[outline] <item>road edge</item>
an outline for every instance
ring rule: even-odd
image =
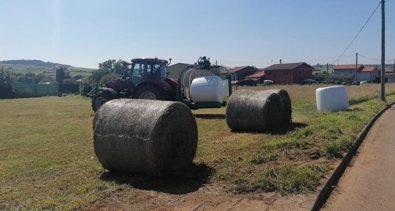
[[[371,128],[381,115],[391,107],[395,102],[390,103],[386,105],[377,113],[372,117],[368,123],[359,134],[354,143],[352,147],[346,154],[343,158],[338,166],[333,173],[324,186],[321,190],[311,210],[313,211],[317,211],[321,209],[328,199],[344,172],[360,146],[362,144]]]

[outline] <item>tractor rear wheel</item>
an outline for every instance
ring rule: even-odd
[[[115,98],[114,97],[109,91],[103,90],[102,90],[95,95],[92,100],[92,108],[95,113],[100,107],[102,105],[108,101],[109,101]]]
[[[144,85],[137,90],[133,96],[133,98],[138,99],[157,100],[169,100],[169,96],[167,92],[155,86],[151,85]]]

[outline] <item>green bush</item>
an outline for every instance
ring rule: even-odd
[[[102,76],[99,82],[100,85],[103,86],[105,85],[105,83],[111,80],[122,77],[122,75],[115,73],[109,73],[107,74]]]
[[[11,98],[13,98],[15,94],[13,83],[14,83],[14,80],[11,72],[9,71],[4,70],[4,67],[1,67],[0,72],[0,99]]]
[[[79,91],[79,86],[80,86],[78,82],[76,80],[72,79],[64,79],[63,82],[62,86],[64,94],[65,93],[79,93],[80,89]]]
[[[97,83],[92,80],[91,78],[88,78],[84,80],[80,83],[79,90],[81,95],[83,96],[87,96],[88,93],[96,86],[97,86]]]

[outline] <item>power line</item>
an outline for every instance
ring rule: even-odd
[[[381,60],[380,59],[367,56],[360,54],[358,55],[361,56],[363,58],[375,61],[380,62]]]
[[[369,22],[372,17],[375,13],[379,7],[381,3],[380,1],[372,13],[362,27],[356,35],[349,44],[344,50],[340,56],[338,57],[337,61],[340,60],[340,59],[349,48],[350,48],[353,43],[358,37],[365,27]]]

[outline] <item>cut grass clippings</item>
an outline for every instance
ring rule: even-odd
[[[199,133],[198,148],[194,163],[208,165],[214,172],[209,178],[211,185],[220,184],[231,192],[243,193],[247,192],[274,191],[284,194],[304,193],[314,191],[319,184],[320,179],[328,172],[331,162],[336,161],[353,143],[357,135],[373,115],[386,104],[376,99],[357,102],[351,106],[349,111],[318,113],[315,106],[315,90],[319,86],[308,86],[290,85],[288,86],[256,87],[252,89],[282,88],[288,91],[292,100],[293,110],[293,124],[286,128],[268,133],[232,133],[225,123],[225,109],[205,109],[193,111],[197,120]],[[0,210],[19,209],[55,209],[68,210],[80,207],[99,198],[105,193],[117,188],[120,184],[115,181],[100,179],[105,172],[96,159],[93,151],[92,132],[92,112],[90,106],[90,99],[71,96],[61,98],[53,97],[7,100],[0,100]],[[351,100],[374,95],[379,85],[347,87]],[[386,88],[390,92],[395,90],[395,86],[388,84]],[[393,95],[387,98],[390,103],[395,100]]]

